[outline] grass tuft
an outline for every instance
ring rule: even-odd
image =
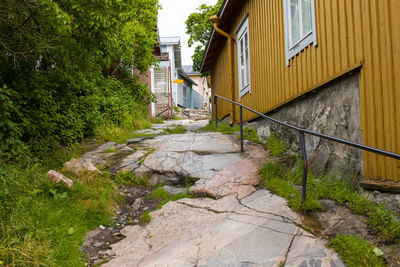
[[[147,224],[151,222],[152,216],[150,215],[150,211],[146,211],[145,213],[140,216],[140,220],[143,224]]]
[[[165,129],[164,132],[166,134],[184,134],[186,130],[185,129],[182,125],[180,125],[176,127],[171,129],[169,128]]]

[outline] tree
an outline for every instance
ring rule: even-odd
[[[8,151],[17,151],[15,145],[27,144],[33,150],[48,148],[59,143],[67,145],[73,144],[86,136],[93,134],[98,125],[107,121],[118,123],[129,113],[141,107],[145,107],[146,99],[150,99],[148,90],[138,82],[137,78],[128,75],[129,67],[134,66],[143,72],[158,61],[152,52],[157,41],[157,15],[159,7],[158,0],[1,0],[0,5],[0,109],[2,122],[0,124],[0,153],[2,157]],[[121,59],[121,70],[118,78],[105,71],[110,68],[115,59]]]
[[[217,14],[222,4],[223,0],[218,0],[214,6],[210,6],[203,4],[197,8],[197,12],[191,14],[186,21],[186,25],[187,33],[190,37],[188,43],[189,47],[191,47],[197,43],[201,43],[196,46],[194,54],[192,55],[193,63],[193,69],[198,72],[200,69],[206,46],[213,28],[213,23],[209,20],[209,16]]]

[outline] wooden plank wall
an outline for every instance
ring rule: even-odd
[[[285,49],[283,0],[248,0],[243,2],[243,7],[234,18],[230,18],[233,22],[230,32],[235,37],[235,31],[245,14],[249,14],[249,27],[252,93],[243,97],[241,103],[264,113],[272,110],[356,68],[361,66],[360,83],[360,108],[361,128],[365,144],[395,152],[400,153],[400,0],[315,0],[316,17],[317,47],[311,45],[290,61],[290,66],[286,66]],[[366,178],[400,181],[400,162],[370,153],[364,153],[365,174]],[[212,82],[213,92],[229,97],[227,53],[226,41],[212,70]],[[230,107],[225,103],[219,106],[219,117],[227,115]],[[237,102],[237,61],[235,56],[234,73]],[[245,112],[243,117],[247,120],[255,118],[253,114]]]

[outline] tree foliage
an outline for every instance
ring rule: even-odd
[[[23,149],[35,151],[45,150],[59,143],[69,145],[75,143],[84,137],[93,134],[99,124],[109,121],[117,123],[123,119],[124,114],[140,109],[150,98],[147,88],[139,84],[138,79],[130,74],[129,67],[134,66],[143,72],[158,60],[152,53],[157,39],[156,24],[159,5],[157,0],[1,0],[0,5],[0,146],[1,157],[20,154]]]
[[[197,43],[194,54],[192,55],[193,63],[193,69],[198,72],[200,69],[204,53],[205,53],[205,48],[210,37],[211,32],[213,28],[213,24],[209,19],[210,16],[217,14],[222,4],[223,0],[218,0],[214,6],[210,6],[203,4],[197,8],[197,12],[191,14],[186,21],[186,25],[187,33],[190,37],[188,42],[189,48]]]

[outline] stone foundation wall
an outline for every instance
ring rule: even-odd
[[[360,101],[359,92],[359,71],[346,75],[288,104],[276,111],[269,113],[268,115],[278,120],[307,129],[321,133],[356,142],[362,143],[362,134],[360,130],[360,114],[359,105]],[[363,152],[360,150],[312,136],[306,135],[306,146],[310,169],[315,175],[332,172],[349,174],[353,177],[357,177],[363,174]],[[299,138],[297,133],[284,127],[278,126],[264,119],[251,123],[256,128],[261,138],[267,138],[273,132],[278,132],[286,143],[290,145],[292,150],[296,151],[300,151]]]

